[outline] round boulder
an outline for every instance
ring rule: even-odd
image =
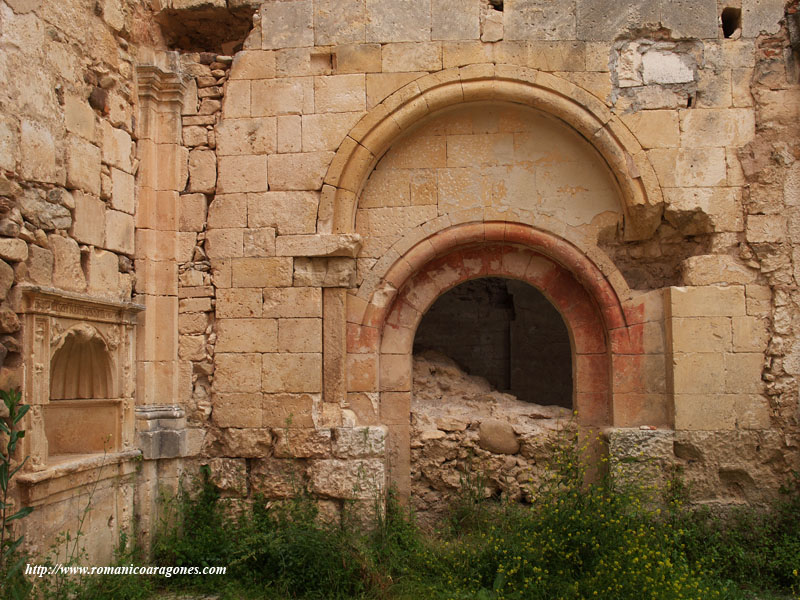
[[[515,454],[519,451],[520,445],[516,435],[512,427],[508,422],[495,419],[487,419],[481,422],[479,430],[479,445],[484,449],[490,452],[500,454]]]

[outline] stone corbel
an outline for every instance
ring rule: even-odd
[[[319,234],[315,235],[300,235],[280,236],[276,237],[276,256],[307,257],[343,257],[356,258],[362,245],[362,237],[358,234]]]

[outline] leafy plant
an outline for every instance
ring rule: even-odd
[[[0,503],[0,582],[11,598],[25,598],[29,592],[30,585],[24,576],[23,568],[26,558],[19,550],[24,537],[14,538],[12,531],[12,522],[23,518],[32,512],[32,507],[23,507],[10,514],[11,505],[9,499],[11,480],[27,461],[27,457],[14,467],[14,457],[19,440],[25,436],[25,430],[19,428],[18,424],[29,410],[29,405],[22,404],[19,390],[0,390],[0,394],[8,414],[0,419],[0,430],[5,440],[5,446],[0,453],[0,492],[2,496]]]

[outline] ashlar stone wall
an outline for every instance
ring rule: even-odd
[[[143,540],[158,522],[158,490],[207,462],[227,495],[285,497],[300,483],[311,488],[332,516],[347,499],[368,500],[391,482],[411,495],[412,342],[421,317],[439,296],[465,280],[493,276],[520,280],[540,289],[562,316],[570,335],[579,426],[602,429],[612,455],[683,467],[699,502],[759,501],[773,493],[797,461],[799,364],[797,281],[798,128],[797,3],[777,0],[671,2],[576,0],[566,2],[455,0],[188,0],[161,2],[138,0],[0,0],[0,111],[0,385],[21,386],[32,409],[23,453],[41,458],[28,464],[17,498],[40,509],[23,524],[35,551],[56,530],[70,526],[94,476],[102,475],[103,510],[91,532],[97,556],[108,555],[119,527],[128,527],[134,513]],[[73,456],[57,469],[47,460],[48,349],[67,332],[61,321],[92,324],[118,368],[119,444],[110,455]],[[208,18],[229,18],[217,38]],[[133,350],[103,333],[114,328]]]

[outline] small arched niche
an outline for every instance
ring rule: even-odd
[[[110,355],[106,344],[95,328],[88,325],[79,325],[66,332],[63,336],[53,355],[50,368],[50,400],[87,399],[106,399],[114,397],[112,371]]]
[[[118,450],[120,434],[119,402],[114,384],[112,355],[106,342],[97,330],[89,324],[80,324],[72,327],[63,334],[55,345],[50,364],[50,402],[45,409],[45,428],[48,445],[48,455],[51,461],[78,454],[88,454]]]

